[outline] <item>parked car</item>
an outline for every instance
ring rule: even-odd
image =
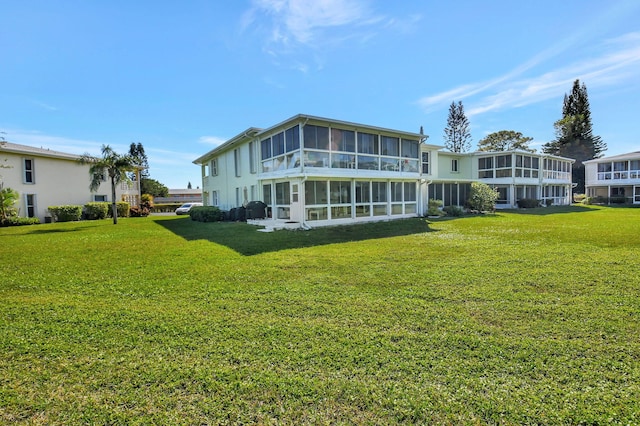
[[[203,206],[203,203],[195,202],[191,203],[186,203],[182,205],[175,210],[176,215],[189,214],[190,208],[197,206]]]

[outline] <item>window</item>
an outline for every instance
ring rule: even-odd
[[[240,187],[236,187],[235,191],[236,199],[236,206],[240,206],[242,202],[241,195],[242,197],[242,191]]]
[[[24,159],[23,160],[23,183],[35,183],[35,179],[34,160],[32,159],[26,158]]]
[[[495,157],[495,163],[496,167],[495,176],[497,178],[512,177],[512,168],[511,170],[512,162],[512,158],[511,153],[507,155],[500,155]],[[531,163],[531,161],[528,162]]]
[[[34,194],[25,194],[25,205],[26,209],[27,217],[31,218],[36,216],[36,195]]]
[[[422,173],[425,174],[429,174],[429,152],[422,152]]]
[[[270,184],[265,184],[267,185],[263,185],[263,202],[269,206],[272,202],[272,189]]]
[[[286,148],[286,152],[289,152],[300,149],[299,127],[297,125],[285,131]]]
[[[254,142],[250,142],[249,145],[249,157],[250,169],[250,173],[255,174],[257,171],[255,144]]]
[[[271,140],[272,139],[268,138],[261,141],[261,159],[264,160],[272,157]]]
[[[458,165],[458,159],[452,159],[451,162],[451,172],[455,172],[455,173],[459,172]]]
[[[235,149],[234,152],[234,158],[235,176],[240,178],[241,174],[240,153],[239,149]]]
[[[372,182],[372,202],[387,202],[387,186],[386,182]]]
[[[94,195],[94,197],[93,197],[95,202],[107,202],[108,200],[108,196],[106,195]]]
[[[355,132],[339,129],[331,128],[331,151],[355,152]]]
[[[311,125],[305,125],[303,129],[304,148],[321,149],[326,150],[329,146],[329,131],[328,127],[319,126]]]
[[[276,184],[276,204],[285,205],[289,205],[290,201],[289,182],[281,182]]]
[[[212,159],[210,163],[210,170],[211,176],[217,176],[218,174],[218,166],[217,157],[216,159]]]
[[[281,132],[277,134],[272,136],[273,156],[275,157],[284,154],[285,150],[285,145],[284,132]]]
[[[479,171],[478,176],[480,178],[493,178],[493,157],[478,158],[478,167]]]
[[[332,181],[330,184],[330,204],[345,204],[351,202],[351,186],[350,182],[346,181]]]
[[[212,206],[219,206],[219,200],[218,191],[212,191],[211,194],[211,200]]]
[[[396,137],[382,136],[382,154],[388,156],[399,156],[399,139]]]
[[[419,158],[418,153],[419,151],[418,146],[418,141],[405,139],[402,139],[402,156],[406,158]]]
[[[370,183],[367,181],[355,181],[355,203],[370,203]]]
[[[306,181],[305,184],[305,203],[308,205],[314,205],[327,204],[327,181]]]
[[[372,154],[377,155],[379,152],[378,135],[366,133],[362,133],[358,132],[358,152],[364,154]]]

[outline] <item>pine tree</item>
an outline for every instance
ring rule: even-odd
[[[464,108],[462,103],[460,100],[457,105],[454,101],[450,106],[447,122],[447,126],[444,130],[445,148],[452,152],[466,152],[470,150],[471,146],[471,137],[469,129],[469,122],[464,112]]]
[[[572,91],[569,95],[565,94],[562,111],[563,117],[554,123],[556,139],[542,146],[542,152],[575,159],[572,170],[572,180],[578,186],[573,190],[577,193],[584,193],[585,172],[583,162],[589,160],[602,157],[607,147],[599,136],[593,136],[592,125],[587,89],[583,82],[582,86],[577,78],[573,85]]]

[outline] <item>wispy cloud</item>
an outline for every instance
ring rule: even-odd
[[[289,46],[293,44],[299,44],[308,45],[317,42],[321,35],[325,38],[327,29],[334,29],[345,26],[354,27],[364,27],[382,19],[374,16],[365,0],[254,0],[252,8],[243,16],[242,24],[243,30],[255,24],[266,16],[269,20],[269,42]]]
[[[31,100],[32,103],[37,106],[43,109],[51,111],[58,111],[58,108],[41,101],[35,100]]]
[[[466,111],[469,116],[510,108],[515,108],[537,103],[560,96],[567,91],[576,78],[584,82],[591,88],[620,85],[634,80],[640,71],[640,33],[630,33],[616,39],[610,39],[596,47],[590,56],[563,67],[532,77],[522,78],[523,74],[539,65],[567,48],[569,44],[565,43],[545,51],[508,73],[489,81],[468,84],[419,99],[417,103],[427,112],[442,108],[452,101],[467,99]]]
[[[198,139],[198,143],[209,145],[216,147],[220,145],[226,141],[226,139],[215,136],[203,136]]]

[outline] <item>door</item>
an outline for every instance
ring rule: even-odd
[[[296,222],[302,221],[303,215],[303,211],[302,204],[300,200],[300,187],[301,185],[299,181],[290,181],[290,220]]]

